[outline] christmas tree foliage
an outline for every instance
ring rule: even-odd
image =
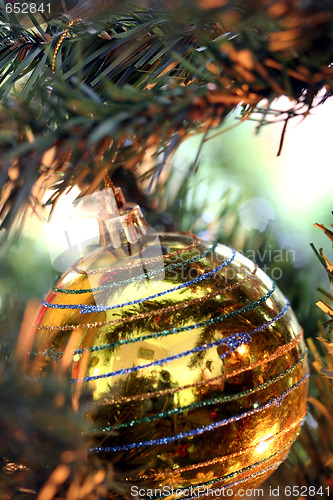
[[[238,106],[242,104],[241,119],[256,117],[263,126],[277,115],[270,106],[275,97],[286,95],[292,99],[290,110],[279,117],[286,123],[296,115],[307,116],[321,88],[326,88],[316,105],[323,103],[332,92],[332,1],[307,2],[291,1],[217,2],[165,0],[140,3],[106,2],[107,8],[100,2],[101,14],[94,19],[90,10],[87,18],[43,12],[18,15],[2,0],[0,13],[1,29],[0,36],[1,78],[0,85],[2,130],[0,148],[1,153],[2,227],[7,228],[22,216],[22,210],[30,200],[36,210],[45,187],[56,184],[56,189],[48,203],[53,203],[68,186],[78,184],[85,195],[94,191],[103,180],[105,166],[110,174],[119,166],[132,170],[138,174],[158,176],[175,149],[190,133],[203,131],[207,134]],[[146,151],[155,158],[153,166],[145,170]],[[74,12],[79,15],[78,3]]]
[[[284,499],[288,497],[285,493],[294,491],[296,496],[302,497],[301,491],[310,491],[311,486],[314,498],[329,498],[332,485],[333,469],[333,447],[332,434],[333,394],[332,390],[333,368],[333,331],[332,327],[333,317],[332,303],[333,299],[332,293],[320,287],[319,292],[325,297],[316,304],[330,317],[318,326],[317,340],[310,338],[307,341],[312,363],[311,380],[309,403],[309,411],[298,440],[295,444],[287,460],[269,480],[269,487],[280,492],[280,498]],[[331,286],[332,280],[332,264],[321,248],[319,252],[313,244],[313,249],[326,270]],[[323,230],[332,242],[332,231],[321,224],[314,225]]]
[[[290,120],[308,115],[313,107],[321,105],[333,94],[333,2],[329,0],[308,1],[292,0],[267,1],[199,0],[148,0],[136,3],[110,0],[96,2],[75,0],[27,1],[0,0],[0,221],[3,239],[10,231],[21,227],[30,209],[40,215],[44,205],[54,205],[70,187],[78,186],[82,197],[102,187],[106,171],[115,183],[121,170],[131,177],[126,189],[150,207],[141,186],[153,191],[179,145],[192,134],[202,133],[204,143],[233,111],[241,121],[255,120],[259,128],[279,119],[284,123],[279,152]],[[0,418],[0,495],[3,500],[33,498],[40,500],[91,500],[126,497],[126,489],[121,481],[126,474],[108,464],[86,459],[86,451],[91,435],[83,434],[85,406],[73,413],[68,386],[62,383],[66,367],[60,363],[58,371],[37,382],[29,375],[35,371],[26,346],[32,346],[31,327],[35,320],[36,304],[29,302],[18,339],[8,339],[9,316],[17,314],[18,303],[14,300],[2,311],[0,349],[0,387],[2,410]],[[270,484],[301,485],[333,489],[332,429],[332,295],[324,290],[325,299],[317,305],[331,318],[319,330],[320,342],[308,340],[314,363],[310,403],[310,415],[288,461],[273,477]],[[273,102],[279,96],[290,97],[290,109],[276,112]],[[317,254],[332,279],[332,264],[320,250]],[[10,290],[11,285],[3,265],[0,285]],[[200,146],[190,172],[196,173],[200,159]],[[227,200],[222,217],[233,211]],[[331,240],[333,232],[320,226]],[[265,245],[265,240],[257,240],[253,246]],[[11,290],[13,298],[20,284],[17,278],[15,290]],[[228,244],[236,239],[233,231]]]

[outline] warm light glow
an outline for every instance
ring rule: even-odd
[[[44,226],[49,253],[53,267],[57,270],[63,272],[68,268],[70,264],[82,257],[86,252],[86,246],[99,243],[99,232],[97,218],[93,217],[93,213],[87,213],[87,208],[83,203],[75,205],[74,202],[80,193],[79,188],[75,187],[61,197],[48,221]],[[61,257],[65,252],[68,252],[68,258]],[[96,209],[91,202],[92,207],[91,210]]]
[[[258,445],[256,449],[257,454],[260,454],[264,452],[268,449],[270,443],[270,439],[265,438],[267,439],[262,441],[258,444]]]
[[[11,463],[7,463],[4,467],[4,470],[10,472],[16,471],[19,470],[27,470],[27,467],[21,464],[17,464],[13,463],[9,462]]]
[[[63,284],[65,285],[74,278],[77,277],[77,273],[73,271],[71,272],[70,272],[65,276],[63,280]]]
[[[274,437],[279,430],[279,426],[278,424],[274,424],[271,428],[270,433],[263,437],[263,438],[258,444],[256,448],[256,454],[260,455],[261,454],[265,452],[269,447],[274,439]]]
[[[248,353],[248,349],[250,348],[244,344],[243,344],[236,349],[236,350],[239,354],[243,355]]]

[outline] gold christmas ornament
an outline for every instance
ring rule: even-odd
[[[36,365],[41,374],[50,364],[70,365],[73,403],[77,408],[84,385],[92,391],[93,405],[88,417],[93,425],[93,444],[88,452],[111,463],[125,475],[132,493],[147,498],[186,498],[212,496],[240,497],[266,479],[285,458],[298,433],[306,411],[308,368],[302,331],[286,299],[268,276],[242,255],[223,245],[209,243],[189,234],[163,234],[150,232],[138,207],[125,205],[122,200],[116,214],[109,208],[99,217],[103,245],[79,261],[62,276],[43,302],[36,329]]]

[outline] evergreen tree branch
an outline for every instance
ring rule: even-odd
[[[280,9],[260,1],[252,2],[250,7],[244,2],[213,2],[215,8],[207,10],[205,2],[185,2],[175,11],[175,1],[153,2],[154,8],[130,8],[117,15],[116,7],[101,19],[90,21],[84,20],[68,28],[68,17],[50,21],[47,29],[28,29],[1,12],[0,39],[0,92],[7,97],[16,83],[27,77],[15,99],[10,98],[3,102],[3,113],[7,120],[7,129],[0,137],[2,227],[10,227],[30,199],[36,201],[40,192],[52,183],[57,183],[50,204],[69,186],[78,183],[83,193],[87,194],[98,187],[103,177],[103,167],[98,160],[103,149],[107,169],[112,173],[120,165],[137,172],[145,160],[146,149],[155,150],[156,168],[150,173],[156,177],[180,142],[191,132],[206,131],[221,124],[228,114],[242,104],[244,117],[262,115],[260,126],[279,116],[284,120],[308,114],[319,91],[325,86],[326,94],[319,102],[324,102],[332,93],[333,74],[332,61],[332,19],[331,2],[319,2],[302,7],[295,1],[279,3]],[[270,111],[270,103],[281,94],[296,100],[287,113]],[[66,29],[69,33],[62,41],[55,58],[55,74],[50,71],[57,44]],[[16,177],[11,173],[14,166],[20,175]],[[51,150],[53,159],[44,160]],[[259,104],[264,99],[265,105]]]

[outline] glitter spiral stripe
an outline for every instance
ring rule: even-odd
[[[281,464],[284,460],[281,460],[266,468],[252,474],[233,483],[231,483],[223,487],[225,490],[230,488],[230,489],[243,483],[260,476],[265,474],[268,472],[276,470]],[[190,497],[186,496],[181,497],[177,497],[177,499],[182,500],[191,500],[203,498],[196,495]],[[172,497],[169,495],[162,497],[155,497],[154,500],[168,500]],[[221,488],[215,488],[217,489],[210,490],[212,498],[214,498],[217,496],[212,496],[214,493],[214,491],[221,493]],[[241,474],[249,468],[245,468],[241,470],[240,469],[239,474]],[[154,498],[146,496],[146,499],[152,500]],[[230,477],[225,476],[224,479],[230,479]],[[184,489],[191,489],[191,487],[189,486]],[[192,487],[193,492],[194,487]]]
[[[135,282],[145,279],[148,279],[164,271],[172,270],[201,260],[209,255],[214,252],[218,243],[216,241],[209,249],[199,255],[187,260],[183,262],[179,262],[174,264],[168,264],[167,266],[136,276],[123,280],[118,281],[107,285],[102,285],[97,287],[85,289],[66,289],[55,287],[52,288],[52,290],[60,293],[71,294],[79,294],[92,293],[105,290],[110,289]]]
[[[260,476],[265,474],[268,472],[276,470],[281,464],[285,460],[280,460],[272,465],[266,468],[252,474],[233,483],[223,486],[223,490],[231,489],[238,485]],[[171,499],[170,495],[159,497],[155,497],[147,496],[143,498],[150,500],[169,500]],[[189,497],[189,496],[177,497],[177,499],[182,500],[197,500],[202,498],[202,496],[194,495]],[[219,496],[221,496],[221,488],[215,488],[214,490],[210,489],[209,493],[212,498],[216,498],[216,495],[214,495],[214,492],[219,492]],[[194,486],[188,486],[182,489],[193,491],[200,485]],[[248,470],[248,468],[244,468],[239,471],[239,475]],[[222,479],[231,479],[229,475]],[[262,464],[256,465],[258,466]]]
[[[272,454],[268,457],[246,467],[238,471],[233,472],[223,476],[221,478],[217,478],[204,482],[193,485],[192,486],[192,491],[198,488],[207,487],[213,484],[230,479],[231,479],[240,475],[243,473],[258,467],[264,464],[269,462],[282,453],[288,449],[295,441],[296,437],[289,441],[281,448],[276,452]],[[224,486],[224,489],[229,489],[240,483],[243,479],[243,482],[253,478],[253,474],[236,482]],[[170,498],[170,495],[160,497],[156,496],[147,496],[146,498],[150,500],[158,500]],[[271,467],[277,468],[277,467],[282,462],[277,462],[279,463],[257,472],[258,476],[260,472],[264,473],[271,469]],[[177,488],[177,491],[184,491],[189,490],[191,486],[183,486]],[[180,499],[189,499],[188,496],[176,496]],[[190,498],[198,498],[196,495]]]
[[[250,480],[265,474],[268,472],[276,470],[281,464],[283,461],[282,459],[274,464],[266,468],[252,474],[233,483],[228,484],[223,488],[227,489],[232,488]],[[186,498],[186,500],[191,500],[198,499],[198,496],[194,496],[190,497],[180,497],[180,499],[178,500],[181,500]],[[249,468],[245,468],[239,471],[239,475],[246,471],[250,469],[251,466],[247,467]],[[214,493],[214,491],[220,491],[220,488],[217,488],[211,491]],[[225,479],[231,478],[226,476],[225,476],[224,480]],[[160,497],[162,498],[166,500],[166,497]],[[158,500],[160,499],[155,499]]]
[[[246,371],[252,370],[257,367],[275,360],[294,348],[303,338],[303,332],[300,332],[298,336],[293,339],[288,344],[278,347],[274,353],[247,366],[238,369],[225,375],[221,375],[212,378],[207,381],[205,380],[201,380],[194,383],[172,388],[167,388],[161,390],[127,396],[123,396],[116,398],[107,399],[107,404],[120,404],[135,401],[143,401],[148,399],[155,398],[182,391],[188,389],[199,387],[207,384],[207,382],[211,383],[219,381],[225,378],[231,378],[240,374]]]
[[[140,365],[112,372],[108,372],[104,374],[85,377],[81,379],[71,379],[70,383],[86,382],[103,378],[107,378],[131,373],[154,366],[160,366],[171,361],[187,356],[194,353],[209,349],[213,347],[226,344],[231,349],[220,356],[221,359],[232,353],[242,344],[246,344],[250,342],[252,334],[261,331],[284,315],[288,309],[290,305],[288,301],[282,311],[269,321],[265,323],[248,333],[246,332],[240,332],[233,335],[208,344],[205,344],[172,356],[160,359],[145,365]]]
[[[133,373],[137,371],[155,366],[160,366],[180,358],[185,357],[191,354],[204,351],[213,347],[226,344],[231,349],[220,356],[221,359],[232,353],[240,345],[249,343],[250,339],[250,335],[244,332],[242,332],[215,342],[199,346],[192,349],[184,351],[178,354],[160,359],[145,365],[140,365],[99,375],[90,376],[79,379],[71,379],[70,383],[86,382],[99,379],[113,377]]]
[[[281,464],[284,460],[282,459],[266,468],[252,474],[233,483],[228,484],[225,488],[232,488],[250,480],[265,474],[268,472],[276,470]],[[194,496],[194,497],[186,497],[185,496],[186,500],[193,500],[199,497]],[[249,468],[245,468],[238,472],[240,474],[247,471],[250,467]],[[213,491],[220,491],[220,489],[216,488],[218,489],[212,490]]]
[[[189,232],[190,233],[180,233],[180,235],[193,238],[194,240],[191,244],[173,252],[166,254],[160,255],[150,259],[144,259],[144,265],[150,264],[163,259],[164,260],[180,255],[189,251],[197,247],[200,243],[200,239],[195,235]],[[72,265],[72,269],[79,274],[89,275],[104,274],[114,271],[124,271],[138,267],[143,264],[139,261],[135,266],[132,263],[125,266],[118,267],[115,269],[114,267],[110,268],[91,269],[87,270],[80,269]],[[158,236],[158,234],[155,235]]]
[[[226,292],[237,288],[255,276],[258,268],[256,263],[252,272],[240,280],[217,291],[196,299],[192,299],[173,305],[160,308],[154,311],[150,311],[143,313],[133,315],[128,317],[107,321],[102,321],[91,323],[83,323],[76,325],[65,325],[61,326],[49,325],[35,325],[37,330],[62,331],[66,331],[78,329],[88,329],[111,325],[116,325],[139,320],[149,317],[161,315],[166,313],[184,309],[220,295]]]
[[[130,427],[144,423],[149,423],[156,420],[168,417],[175,414],[181,414],[187,411],[221,403],[237,400],[265,389],[287,376],[297,369],[303,362],[308,353],[304,353],[297,362],[292,365],[289,369],[252,389],[250,389],[234,394],[225,396],[221,396],[206,400],[196,402],[180,408],[175,408],[153,415],[121,423],[122,424],[105,427],[102,429],[93,429],[97,432],[106,432],[112,430],[118,430],[123,428]]]
[[[232,253],[232,257],[231,257],[219,266],[204,274],[190,281],[181,284],[175,287],[159,293],[140,299],[138,299],[124,303],[111,306],[99,306],[93,305],[75,304],[56,304],[50,303],[46,301],[42,301],[43,306],[51,308],[68,309],[80,309],[80,313],[84,314],[94,312],[101,312],[114,309],[120,308],[145,302],[152,299],[163,296],[186,287],[190,286],[210,277],[229,264],[234,260],[236,255],[236,252],[233,248]]]
[[[167,437],[136,442],[123,445],[119,445],[108,447],[98,447],[90,448],[89,452],[101,453],[108,452],[129,451],[138,448],[153,446],[164,445],[181,439],[195,437],[211,431],[255,414],[260,413],[274,405],[278,407],[281,405],[283,400],[292,392],[304,383],[309,378],[309,373],[308,373],[296,383],[278,396],[271,399],[265,404],[254,409],[235,416],[212,423],[204,426]]]
[[[148,340],[154,338],[162,338],[166,336],[196,329],[221,322],[227,319],[235,317],[243,313],[248,312],[256,308],[267,300],[273,294],[276,287],[274,282],[272,288],[260,299],[244,307],[205,321],[191,325],[160,331],[162,332],[156,332],[143,336],[124,339],[114,342],[75,350],[73,354],[81,354],[86,351],[94,352],[109,349],[113,349],[122,345],[130,344]],[[60,350],[58,353],[63,354]]]
[[[196,463],[182,467],[180,467],[174,470],[159,471],[153,474],[149,474],[140,475],[140,477],[127,477],[126,480],[128,482],[137,482],[138,479],[146,481],[147,480],[152,480],[161,479],[165,477],[173,477],[184,472],[200,469],[236,458],[257,448],[258,444],[257,442],[256,444],[244,449],[239,450],[239,451],[218,457],[202,462]],[[274,439],[278,439],[289,432],[293,430],[295,427],[300,426],[306,415],[306,411],[304,414],[289,426],[283,429],[273,436],[268,437],[259,442],[263,443],[268,442]]]

